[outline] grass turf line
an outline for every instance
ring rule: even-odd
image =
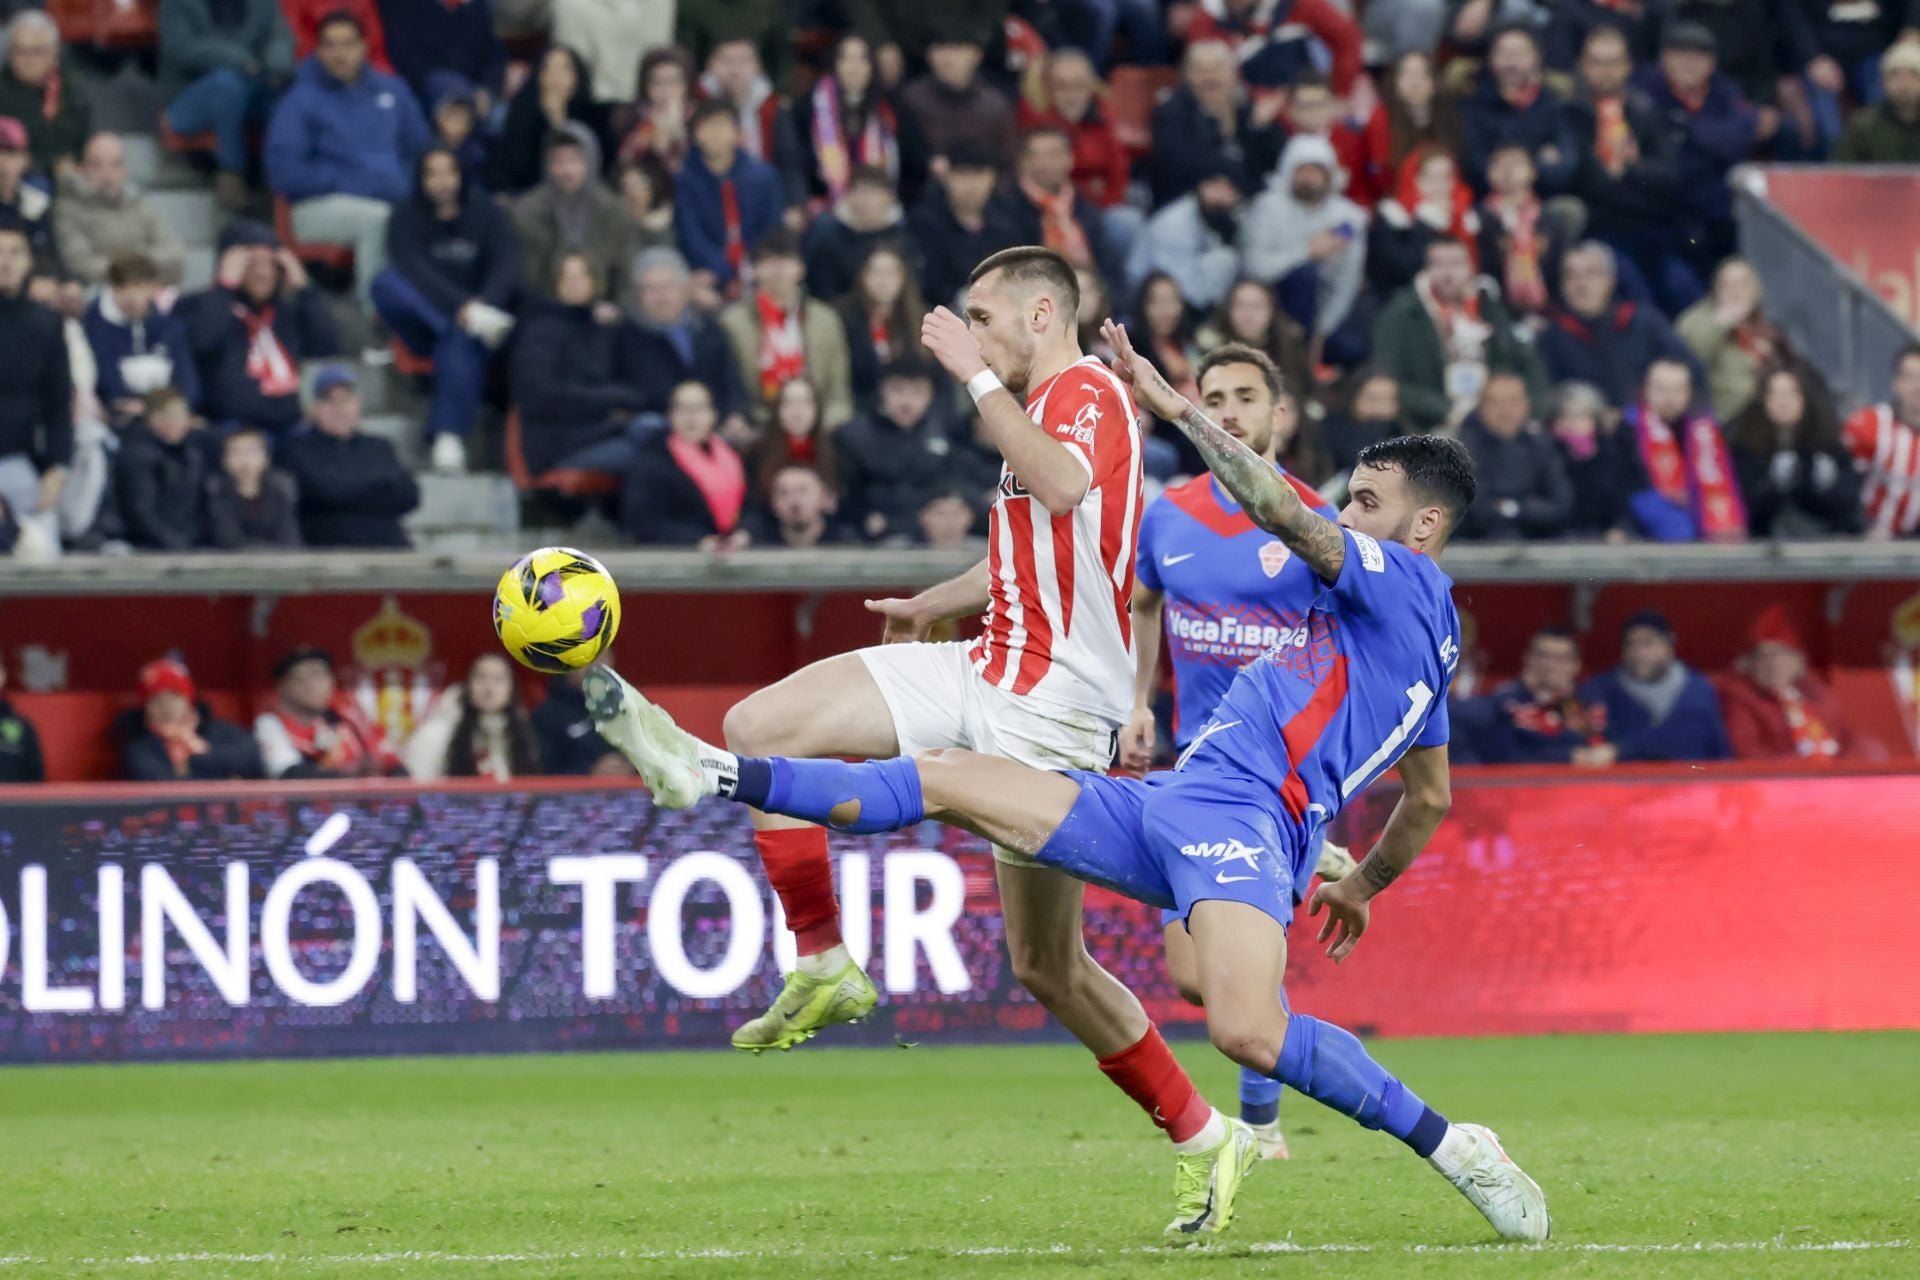
[[[1399,1041],[1375,1046],[1382,1059],[1449,1116],[1491,1124],[1549,1193],[1556,1239],[1545,1251],[1476,1249],[1492,1239],[1477,1213],[1398,1144],[1293,1095],[1282,1108],[1296,1158],[1255,1171],[1232,1232],[1209,1251],[1160,1249],[1157,1232],[1170,1212],[1171,1162],[1164,1143],[1075,1047],[837,1051],[816,1044],[783,1056],[665,1054],[9,1069],[0,1073],[0,1131],[6,1143],[0,1258],[0,1280],[16,1275],[287,1276],[360,1274],[376,1264],[334,1260],[379,1255],[382,1276],[975,1275],[1920,1276],[1920,1245],[1823,1252],[1795,1246],[1916,1241],[1920,1215],[1920,1034]],[[1216,1103],[1233,1106],[1233,1072],[1202,1045],[1181,1054]]]

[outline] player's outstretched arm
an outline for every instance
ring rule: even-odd
[[[1123,326],[1109,319],[1102,326],[1102,335],[1115,351],[1115,373],[1133,386],[1138,401],[1160,417],[1175,424],[1195,444],[1211,469],[1254,524],[1277,537],[1314,569],[1325,582],[1336,581],[1344,561],[1346,541],[1337,525],[1311,511],[1293,488],[1272,465],[1224,429],[1171,387],[1153,364],[1134,350]]]
[[[867,610],[885,618],[883,643],[917,642],[926,639],[933,627],[943,622],[981,614],[987,607],[990,592],[989,561],[983,558],[978,564],[951,579],[929,588],[910,598],[870,599],[864,602]]]
[[[1412,864],[1429,841],[1451,806],[1448,748],[1441,746],[1409,749],[1397,765],[1404,792],[1392,812],[1376,845],[1354,871],[1338,882],[1321,884],[1312,895],[1309,914],[1329,913],[1319,935],[1320,942],[1329,944],[1329,957],[1337,962],[1349,955],[1367,928],[1371,899],[1391,885]]]

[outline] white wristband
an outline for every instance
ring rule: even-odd
[[[976,405],[986,396],[996,390],[1003,389],[1003,384],[991,370],[985,369],[968,380],[966,388]]]

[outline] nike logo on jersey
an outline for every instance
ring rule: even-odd
[[[1162,563],[1163,567],[1172,567],[1193,558],[1198,553],[1188,553],[1177,556],[1162,556]]]

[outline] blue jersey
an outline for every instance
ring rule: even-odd
[[[1140,526],[1137,579],[1144,587],[1164,595],[1164,631],[1174,685],[1173,735],[1176,748],[1184,749],[1243,667],[1273,647],[1306,643],[1306,616],[1321,588],[1319,577],[1275,537],[1256,527],[1210,474],[1164,491],[1146,510]],[[1310,508],[1332,520],[1336,513],[1317,492],[1281,471]]]

